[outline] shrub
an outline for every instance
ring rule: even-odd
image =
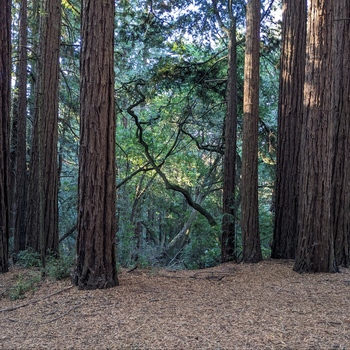
[[[45,267],[45,273],[50,279],[55,280],[59,280],[64,279],[70,277],[71,273],[74,263],[74,259],[72,255],[63,255],[63,253],[59,259],[57,259],[53,256],[49,256]]]
[[[23,274],[19,274],[16,283],[10,289],[8,293],[10,299],[13,300],[22,299],[25,297],[25,293],[31,290],[35,290],[37,285],[40,281],[41,279],[41,275],[40,271],[36,271],[35,273],[32,272],[31,274],[25,277]]]
[[[41,267],[41,260],[40,255],[39,253],[34,251],[32,248],[28,248],[27,250],[19,252],[17,258],[17,263],[21,266],[26,268]]]

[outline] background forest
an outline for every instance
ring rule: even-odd
[[[322,79],[320,89],[314,69],[318,63],[317,57],[343,57],[346,47],[317,42],[317,38],[341,33],[345,20],[332,27],[333,16],[322,17],[322,11],[345,17],[347,8],[336,5],[329,12],[325,10],[328,5],[310,2],[309,6],[317,15],[306,31],[307,2],[284,1],[284,27],[281,20],[281,1],[228,1],[208,0],[184,1],[122,0],[115,3],[114,28],[114,96],[116,116],[115,168],[108,176],[116,171],[117,207],[116,251],[118,265],[124,267],[161,265],[179,269],[193,269],[209,267],[228,261],[256,262],[271,255],[275,258],[296,258],[296,271],[336,271],[338,265],[349,263],[348,232],[343,231],[348,218],[341,203],[349,203],[333,190],[340,180],[341,167],[348,163],[333,151],[339,147],[346,152],[346,144],[337,143],[345,138],[335,132],[344,118],[335,110],[338,84],[332,80],[332,98],[322,98],[326,85]],[[10,231],[9,249],[13,262],[40,259],[43,266],[52,260],[57,268],[65,266],[70,270],[76,253],[79,188],[84,179],[83,167],[79,168],[79,152],[83,151],[85,132],[97,133],[101,125],[92,119],[89,130],[81,121],[85,106],[82,86],[94,86],[94,80],[84,73],[84,65],[93,49],[94,41],[90,41],[83,23],[88,23],[88,10],[77,1],[14,1],[12,5],[11,117],[9,185]],[[321,59],[319,69],[333,79],[334,72],[342,74],[335,58],[332,62]],[[246,100],[257,85],[259,97],[259,110],[249,110],[253,100]],[[256,129],[249,129],[249,116],[257,117]],[[310,130],[317,134],[315,148],[307,135]],[[318,134],[316,123],[325,123],[325,134]],[[101,95],[100,82],[96,78],[96,96]],[[278,117],[281,143],[277,146]],[[314,167],[309,164],[313,156],[319,162]],[[257,173],[249,168],[257,160]],[[256,51],[259,61],[249,61]],[[298,203],[299,199],[301,220],[297,220]],[[87,167],[85,177],[94,180]],[[255,196],[258,204],[256,216],[254,212]],[[276,158],[279,158],[276,186]],[[315,196],[307,197],[309,187]],[[80,193],[89,200],[90,193]],[[96,175],[96,187],[101,186]],[[326,207],[331,201],[334,207]]]
[[[179,268],[202,268],[218,264],[221,258],[222,184],[223,135],[226,105],[227,59],[227,37],[221,29],[214,12],[212,2],[195,2],[122,1],[117,3],[115,21],[115,92],[117,107],[117,142],[116,146],[117,164],[117,259],[121,266],[164,264]],[[60,249],[61,258],[74,257],[77,213],[79,131],[79,100],[80,2],[62,1],[62,28],[61,32],[58,134],[59,190],[58,197]],[[262,248],[265,257],[269,256],[273,225],[273,198],[277,112],[280,27],[276,14],[279,4],[275,1],[266,1],[262,5],[260,116],[259,131],[259,208]],[[27,95],[28,100],[27,139],[27,163],[30,163],[30,151],[32,140],[33,111],[35,103],[36,52],[38,48],[38,4],[34,1],[28,3],[28,72]],[[237,185],[239,189],[240,176],[245,18],[245,4],[237,2],[234,9],[237,20],[238,118],[237,151]],[[19,44],[20,2],[14,1],[12,9],[13,75],[13,114],[18,107]],[[202,205],[216,223],[211,225],[206,218],[188,205],[182,191],[187,191],[194,200]],[[237,259],[241,258],[240,203],[240,190],[234,199],[238,208],[236,221]],[[169,183],[180,187],[181,191],[171,190],[150,164],[145,151],[146,146],[150,157],[158,164]],[[12,157],[16,157],[16,120],[14,115],[12,125]],[[217,5],[224,23],[229,22],[226,5]],[[130,112],[131,108],[137,113],[138,123]],[[10,243],[11,253],[15,250],[12,236]],[[139,137],[141,128],[143,136],[142,143]]]

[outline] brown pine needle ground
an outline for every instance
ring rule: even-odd
[[[336,274],[298,274],[292,271],[293,262],[275,261],[265,261],[255,265],[224,264],[211,269],[192,271],[169,271],[162,269],[136,270],[129,272],[123,269],[119,275],[120,286],[109,290],[81,291],[70,287],[70,281],[50,282],[40,282],[37,291],[28,291],[24,300],[11,301],[7,295],[11,286],[15,284],[19,273],[25,274],[31,271],[15,268],[0,277],[0,349],[167,349],[226,349],[350,349],[350,272],[347,268]]]

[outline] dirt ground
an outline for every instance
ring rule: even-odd
[[[350,349],[350,270],[344,269],[338,274],[298,274],[292,271],[293,262],[281,261],[265,261],[256,265],[224,264],[211,269],[192,271],[171,271],[163,269],[137,269],[133,271],[122,270],[119,275],[120,286],[109,290],[80,291],[71,286],[70,280],[41,282],[35,291],[27,292],[25,299],[12,301],[8,296],[9,288],[17,282],[19,277],[31,271],[16,268],[0,276],[0,349],[150,349],[295,349]]]

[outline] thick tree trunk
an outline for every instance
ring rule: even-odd
[[[58,97],[60,30],[61,26],[61,0],[44,0],[40,21],[40,39],[38,73],[38,82],[36,94],[36,113],[34,124],[31,155],[27,223],[27,245],[41,252],[43,261],[48,253],[58,254],[58,166],[57,151],[58,129]]]
[[[349,55],[350,49],[349,35],[350,29],[350,4],[348,0],[339,0],[334,2],[333,51],[333,85],[332,114],[334,122],[333,131],[333,151],[334,157],[332,169],[332,201],[331,206],[332,212],[335,249],[335,258],[337,265],[350,267],[350,158],[350,117],[350,81],[349,77],[350,67]]]
[[[298,182],[300,137],[302,124],[303,96],[303,88],[305,72],[305,55],[307,0],[283,0],[283,7],[282,48],[281,59],[280,87],[278,121],[278,136],[277,159],[274,232],[271,257],[279,259],[294,259],[297,241]]]
[[[81,93],[80,97],[81,109],[81,122],[79,172],[78,233],[77,242],[77,259],[73,282],[80,289],[91,289],[115,287],[118,283],[116,268],[116,247],[115,243],[116,227],[116,175],[115,152],[115,132],[116,124],[115,119],[113,45],[114,41],[114,0],[82,0],[82,38],[81,61]]]
[[[9,160],[9,156],[10,108],[10,104],[11,64],[11,0],[0,0],[0,45],[1,49],[0,54],[0,272],[8,272],[8,257],[9,235]]]
[[[334,257],[334,241],[331,224],[331,163],[332,159],[331,148],[331,94],[330,90],[331,82],[331,55],[332,43],[331,39],[332,27],[331,10],[332,2],[325,0],[309,0],[309,15],[307,29],[307,38],[306,69],[304,91],[304,107],[303,124],[301,136],[300,163],[300,178],[298,224],[298,243],[294,270],[298,272],[334,272],[336,269]]]
[[[26,203],[26,131],[27,109],[27,0],[22,0],[20,10],[20,26],[19,49],[18,93],[17,134],[15,180],[14,212],[15,216],[14,231],[14,252],[17,253],[25,249],[26,236],[25,225]]]
[[[246,46],[244,72],[244,90],[243,113],[243,135],[242,158],[242,233],[243,261],[255,263],[262,260],[259,231],[258,192],[258,134],[259,112],[259,78],[260,18],[260,13],[261,5],[259,0],[249,0],[247,4]]]

